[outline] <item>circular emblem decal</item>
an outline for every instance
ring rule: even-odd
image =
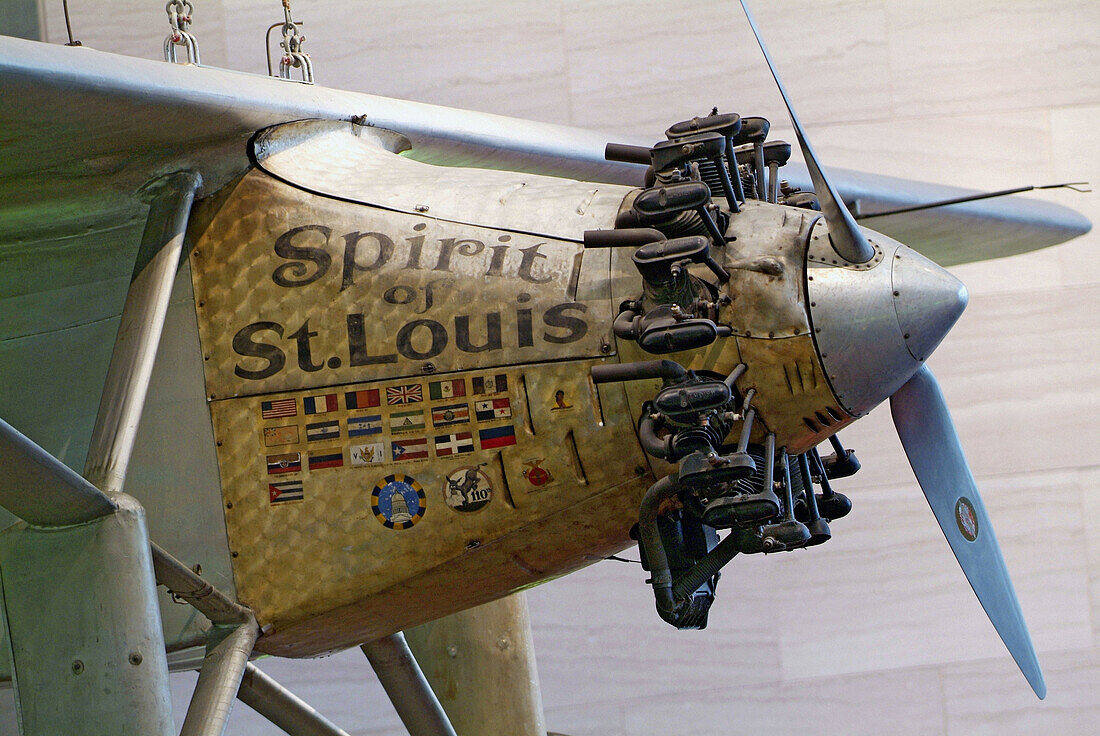
[[[532,486],[539,487],[544,486],[553,481],[555,477],[545,468],[541,467],[541,463],[545,462],[545,458],[538,458],[530,460],[524,462],[526,469],[522,471],[523,475]]]
[[[492,496],[492,491],[490,479],[478,466],[463,466],[452,471],[445,478],[443,484],[443,493],[444,499],[448,506],[457,511],[466,513],[478,511],[490,503]]]
[[[977,516],[972,503],[965,497],[960,497],[955,506],[955,513],[957,525],[960,531],[967,540],[972,542],[976,540],[979,532]]]
[[[426,506],[426,498],[423,488],[413,477],[402,474],[389,475],[376,483],[371,496],[372,510],[379,522],[390,529],[406,529],[414,525],[423,517]]]

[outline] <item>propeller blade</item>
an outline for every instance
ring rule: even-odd
[[[839,256],[852,263],[865,263],[874,256],[874,250],[865,237],[837,192],[826,177],[808,140],[770,55],[745,1],[739,0],[764,56],[786,106],[827,224],[833,248]]]
[[[926,366],[922,366],[913,377],[891,397],[891,413],[901,441],[915,475],[961,567],[989,618],[1025,677],[1039,698],[1046,698],[1046,684],[1024,618],[989,518],[964,455],[952,420],[936,379]]]

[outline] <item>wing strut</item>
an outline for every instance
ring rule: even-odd
[[[150,209],[123,311],[84,470],[84,477],[108,494],[121,492],[137,432],[180,258],[193,197],[201,182],[200,176],[191,172],[182,172],[162,177],[144,190],[151,199]]]
[[[456,736],[454,729],[408,646],[402,633],[397,633],[362,645],[361,649],[366,655],[410,736]]]
[[[347,732],[341,729],[322,716],[310,706],[251,663],[247,663],[237,697],[243,702],[283,731],[292,736],[350,736]]]

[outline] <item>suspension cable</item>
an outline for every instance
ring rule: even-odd
[[[63,10],[68,38],[68,43],[64,44],[67,46],[80,46],[83,44],[78,40],[74,40],[72,30],[68,6],[68,0],[63,0]]]
[[[166,62],[177,63],[176,46],[185,46],[187,58],[187,64],[201,65],[197,41],[195,37],[187,30],[192,21],[193,5],[189,0],[168,0],[165,7],[169,19],[170,31],[164,42],[164,55]]]

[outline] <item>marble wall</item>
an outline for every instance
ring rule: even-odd
[[[1099,407],[1100,236],[1094,233],[1050,250],[953,269],[971,290],[970,308],[932,359],[1002,544],[1050,686],[1047,701],[1037,702],[986,620],[923,501],[883,407],[844,433],[865,469],[839,487],[854,499],[854,512],[833,525],[834,540],[810,551],[737,560],[728,567],[706,632],[674,632],[657,618],[639,566],[607,561],[529,593],[548,727],[575,736],[809,731],[818,734],[1011,734],[1100,733],[1100,435],[1094,414]],[[1100,3],[1085,0],[898,3],[887,0],[756,1],[756,16],[824,164],[984,189],[1100,178]],[[717,2],[408,0],[294,0],[320,84],[472,108],[659,139],[667,124],[712,108],[769,116],[777,135],[791,139],[781,103],[737,5]],[[312,663],[265,661],[260,665],[355,735],[403,733],[363,657],[353,652]],[[263,30],[282,16],[278,0],[192,0],[204,63],[263,73]],[[160,2],[70,0],[74,30],[87,46],[158,59],[167,23]],[[1100,223],[1100,196],[1056,190],[1035,195],[1076,208]],[[234,711],[230,734],[279,733],[242,705]],[[65,40],[59,0],[41,3],[47,40]],[[175,679],[178,711],[183,713],[193,676]]]

